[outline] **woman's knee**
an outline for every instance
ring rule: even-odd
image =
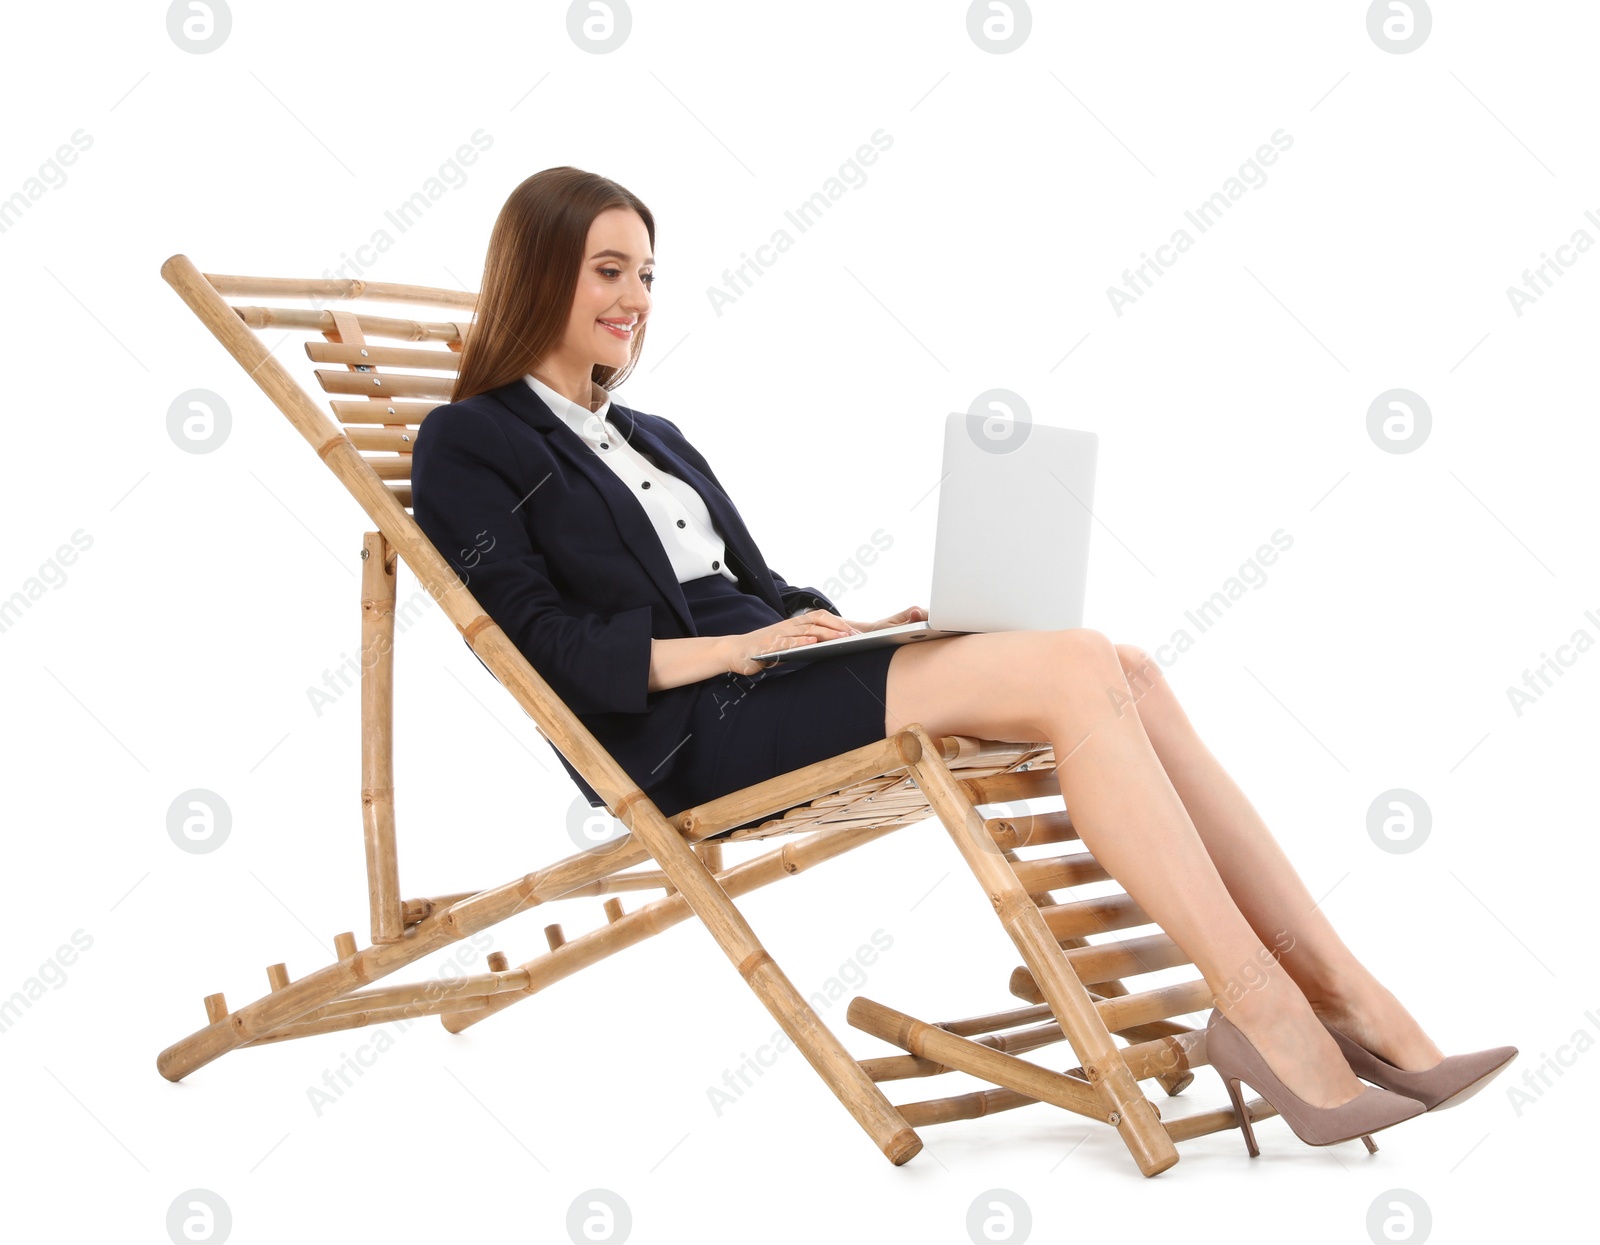
[[[1146,651],[1138,645],[1126,644],[1116,644],[1115,650],[1122,667],[1132,701],[1137,705],[1152,706],[1157,703],[1157,698],[1168,693],[1170,689],[1162,674],[1159,663]]]
[[[1114,646],[1116,652],[1129,683],[1136,693],[1143,688],[1154,687],[1161,679],[1160,665],[1148,652],[1138,645],[1122,643]]]
[[[1115,646],[1107,636],[1094,629],[1081,627],[1038,632],[1036,637],[1047,648],[1050,658],[1050,667],[1058,673],[1070,678],[1101,678],[1120,669],[1120,660]]]

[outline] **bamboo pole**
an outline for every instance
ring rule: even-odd
[[[1112,999],[1104,999],[1094,1004],[1106,1028],[1115,1033],[1138,1025],[1203,1010],[1208,1011],[1216,1004],[1210,986],[1203,980],[1196,980]]]
[[[938,1027],[961,1036],[974,1036],[1041,1020],[1054,1020],[1048,1004],[1040,1003],[1023,1008],[957,1020],[938,1022]]]
[[[1109,872],[1087,852],[1077,852],[1055,857],[1011,861],[1020,883],[1030,892],[1047,892],[1060,888],[1070,889],[1079,886],[1111,880]],[[1055,904],[1055,900],[1046,894],[1040,908]]]
[[[1008,1055],[1017,1055],[1066,1039],[1059,1025],[1053,1022],[1031,1028],[1003,1034],[991,1034],[964,1039]],[[939,1075],[955,1069],[929,1058],[920,1056],[892,1056],[860,1061],[875,1082]],[[951,1032],[944,1025],[933,1025],[942,1032]],[[1087,1083],[1080,1070],[1075,1076]]]
[[[635,872],[615,874],[583,887],[576,888],[565,897],[599,896],[614,893],[653,889],[665,889],[671,885],[660,870],[640,870]]]
[[[997,846],[1007,850],[1077,840],[1078,834],[1065,809],[1024,815],[986,819],[986,825]]]
[[[1066,959],[1086,987],[1191,963],[1190,959],[1165,932],[1065,950]]]
[[[409,341],[438,341],[455,350],[462,340],[463,326],[457,322],[420,321],[408,318],[352,313],[365,337]],[[324,332],[334,324],[333,312],[310,309],[256,305],[236,305],[232,309],[242,324],[251,329],[280,329]]]
[[[980,1042],[954,1035],[862,996],[856,996],[847,1007],[847,1020],[854,1026],[911,1053],[963,1071],[1053,1105],[1111,1124],[1118,1124],[1117,1112],[1101,1100],[1089,1082],[1055,1073]]]
[[[471,898],[481,892],[467,891],[447,895],[407,900],[403,901],[402,907],[404,924],[408,927],[416,924],[435,912],[452,906],[465,899]]]
[[[206,273],[203,277],[219,296],[260,297],[307,297],[319,302],[361,299],[369,301],[390,301],[471,311],[476,307],[476,293],[416,285],[365,281],[351,278],[279,278],[242,275]],[[168,263],[185,257],[174,256]]]
[[[1120,892],[1110,895],[1100,896],[1038,909],[1045,924],[1056,940],[1083,938],[1087,935],[1150,924],[1151,919],[1130,895]]]
[[[308,341],[304,343],[307,356],[313,362],[379,367],[383,366],[459,373],[461,355],[453,350],[428,347],[384,347],[371,344],[356,345]]]
[[[244,1045],[253,1046],[399,1020],[412,1020],[448,1012],[467,1012],[484,1006],[497,995],[525,988],[526,973],[498,971],[450,981],[435,980],[384,987],[352,993],[303,1015],[299,1019],[256,1037]]]
[[[405,926],[398,871],[395,818],[393,757],[394,617],[397,566],[382,531],[369,531],[363,535],[361,594],[361,723],[362,811],[372,942],[392,943],[402,938]]]
[[[451,979],[432,979],[419,982],[397,983],[354,992],[301,1016],[301,1022],[388,1008],[399,1008],[415,1003],[443,1002],[489,998],[502,993],[526,990],[529,978],[525,971],[505,969]]]
[[[329,400],[328,406],[345,426],[346,436],[359,448],[382,448],[382,440],[376,447],[371,444],[370,438],[382,432],[382,428],[355,429],[348,425],[366,424],[388,426],[397,423],[420,428],[428,416],[443,403],[428,400],[412,401],[397,399],[381,402],[364,399],[334,399]],[[368,437],[358,440],[358,432],[365,432]]]
[[[705,865],[708,871],[715,875],[721,872],[723,868],[723,841],[701,841],[695,845],[695,850]]]
[[[1120,1035],[1141,1040],[1145,1038],[1194,1032],[1204,1032],[1193,1027],[1164,1020],[1157,1020],[1123,1029],[1111,1031]],[[1013,970],[1010,981],[1011,993],[1030,1003],[1043,1003],[1044,997],[1036,983],[1032,974],[1025,966]],[[1088,991],[1089,998],[1097,1005],[1108,997],[1100,991]],[[1128,997],[1125,990],[1120,997]]]
[[[919,1129],[928,1125],[982,1117],[1004,1111],[1037,1104],[1038,1100],[1013,1090],[998,1088],[948,1097],[901,1104],[900,1111],[911,1126]],[[1171,1142],[1178,1143],[1214,1132],[1239,1127],[1231,1106],[1162,1122]],[[1252,1098],[1245,1105],[1252,1122],[1276,1116],[1276,1111],[1261,1098]]]
[[[1186,1030],[1178,1035],[1155,1035],[1121,1049],[1119,1053],[1135,1080],[1156,1079],[1165,1085],[1169,1080],[1187,1085],[1192,1079],[1191,1063],[1204,1063],[1204,1033],[1199,1030]],[[1016,1055],[1064,1040],[1066,1036],[1059,1023],[1053,1021],[1006,1034],[992,1034],[975,1038],[978,1043],[1004,1053]],[[901,1056],[862,1060],[862,1065],[876,1082],[938,1075],[953,1069],[930,1058]],[[1068,1074],[1087,1080],[1082,1066],[1068,1070]],[[1143,1029],[1112,1030],[1138,1037]],[[956,1032],[947,1025],[941,1024],[933,1027],[945,1032]],[[1049,1015],[1047,1006],[1037,1009]]]
[[[1234,1129],[1240,1125],[1233,1108],[1229,1106],[1164,1122],[1168,1134],[1175,1143],[1227,1129]],[[1277,1116],[1277,1110],[1260,1097],[1250,1099],[1243,1104],[1252,1123]]]
[[[1023,768],[987,777],[962,779],[956,781],[969,802],[975,806],[1019,801],[1060,795],[1059,780],[1052,763],[1049,768]]]
[[[1189,1052],[1203,1043],[1203,1034],[1192,1030],[1185,1038],[1163,1037],[1125,1047],[1119,1052],[1135,1080],[1178,1078],[1192,1080]],[[925,1056],[901,1056],[864,1060],[861,1065],[876,1082],[938,1075],[956,1069]],[[987,1036],[971,1040],[1009,1055],[1019,1055],[1066,1039],[1059,1025],[1053,1022],[1013,1034]],[[1064,1070],[1064,1075],[1088,1083],[1082,1065]]]
[[[399,373],[370,375],[319,368],[315,373],[320,385],[324,391],[331,394],[352,395],[357,394],[384,400],[391,398],[431,398],[447,403],[454,383],[449,377],[424,374]]]
[[[1192,1070],[1203,1051],[1204,1035],[1202,1031],[1192,1030],[1180,1035],[1155,1037],[1148,1040],[1134,1043],[1122,1049],[1121,1054],[1136,1080],[1153,1079],[1163,1082],[1169,1079],[1180,1079],[1186,1084],[1192,1080]]]
[[[438,1013],[447,1008],[464,1008],[483,1005],[477,1001],[438,1000],[418,1002],[391,1008],[376,1009],[326,1017],[321,1019],[296,1021],[252,1040],[244,1045],[246,1049],[258,1046],[374,1025],[404,1021],[413,1021]]]

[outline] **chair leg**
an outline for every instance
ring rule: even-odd
[[[1142,1094],[1081,981],[1071,969],[1038,908],[986,828],[983,819],[946,767],[936,744],[919,723],[906,729],[908,753],[915,748],[919,755],[907,758],[912,776],[949,833],[993,905],[1082,1063],[1084,1072],[1103,1102],[1143,1174],[1150,1177],[1178,1162],[1178,1151],[1152,1104]]]
[[[372,941],[375,945],[399,942],[403,938],[405,926],[398,876],[393,771],[394,616],[397,562],[394,550],[380,530],[364,534],[362,553],[361,692],[362,804]]]

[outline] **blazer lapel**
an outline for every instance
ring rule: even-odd
[[[551,449],[588,478],[602,496],[629,550],[633,553],[677,615],[687,634],[699,634],[669,559],[641,504],[631,496],[626,486],[540,398],[521,378],[493,391],[494,396],[524,421],[546,433]],[[638,436],[630,413],[614,404],[608,416],[627,439]]]
[[[703,500],[717,530],[723,539],[726,560],[741,582],[742,587],[760,597],[782,615],[782,603],[753,539],[726,494],[714,483],[669,448],[652,432],[632,417],[632,412],[613,403],[612,420],[630,441],[631,445],[662,468],[693,486]],[[616,417],[626,411],[624,419]]]

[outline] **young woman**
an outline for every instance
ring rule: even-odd
[[[1343,944],[1249,801],[1201,740],[1158,667],[1142,650],[1087,629],[969,634],[764,669],[751,655],[927,617],[917,605],[878,621],[846,621],[817,589],[792,587],[769,568],[712,468],[672,421],[622,407],[609,396],[640,357],[652,303],[654,216],[636,196],[605,178],[565,166],[529,176],[511,195],[496,221],[452,402],[427,415],[413,451],[414,511],[419,524],[529,661],[666,814],[921,723],[930,734],[1053,743],[1063,798],[1085,845],[1193,961],[1215,994],[1207,1052],[1232,1093],[1247,1081],[1312,1145],[1350,1139],[1472,1095],[1517,1054],[1510,1046],[1445,1058],[1411,1015]],[[600,799],[561,758],[592,804]]]

